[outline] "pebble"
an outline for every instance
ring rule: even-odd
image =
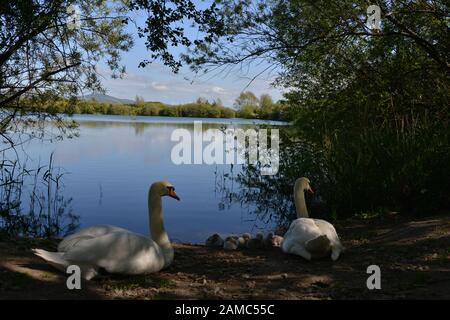
[[[284,274],[275,275],[271,275],[267,276],[267,279],[272,280],[284,279],[288,278],[288,274],[286,273],[282,273]]]

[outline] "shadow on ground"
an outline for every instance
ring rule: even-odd
[[[358,220],[349,220],[335,225],[347,250],[336,263],[326,259],[308,262],[299,257],[284,254],[278,249],[226,251],[197,245],[175,244],[175,261],[169,268],[159,273],[143,276],[128,277],[112,275],[102,275],[92,281],[82,283],[82,290],[67,290],[65,275],[54,270],[29,252],[29,248],[37,246],[49,249],[55,248],[55,242],[40,243],[36,240],[28,241],[21,239],[0,242],[0,298],[75,299],[224,299],[380,299],[395,298],[450,299],[450,217],[408,221],[395,217],[379,220],[364,221]],[[382,274],[382,290],[368,290],[366,284],[368,266],[373,264],[380,266]]]

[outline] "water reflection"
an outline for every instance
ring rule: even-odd
[[[255,231],[255,228],[267,228],[266,221],[259,220],[252,214],[255,204],[224,201],[223,197],[225,188],[234,187],[233,192],[241,192],[239,184],[234,185],[224,181],[222,177],[235,177],[241,170],[241,165],[174,165],[171,160],[171,149],[177,143],[170,140],[171,133],[176,129],[183,128],[192,132],[193,126],[192,119],[181,119],[152,121],[133,120],[100,116],[83,116],[74,118],[80,123],[79,138],[60,141],[54,143],[33,141],[26,146],[27,153],[31,156],[34,162],[48,158],[49,153],[54,152],[55,165],[62,167],[69,173],[65,177],[65,196],[73,198],[73,211],[80,216],[81,227],[102,223],[117,225],[144,234],[148,234],[147,201],[148,186],[155,180],[168,180],[174,184],[181,198],[180,202],[163,200],[163,204],[165,224],[171,238],[176,241],[202,242],[211,234],[216,232],[224,234]],[[203,123],[203,130],[224,128],[253,128],[255,124],[234,119],[212,123]]]
[[[53,162],[53,154],[49,155],[48,164],[30,169],[25,160],[22,164],[17,160],[8,160],[3,152],[3,159],[0,163],[0,230],[11,236],[51,237],[58,236],[64,236],[73,232],[78,227],[79,217],[73,212],[72,199],[64,196],[64,185],[63,181],[64,173],[60,168],[55,168]]]
[[[260,165],[255,166],[243,165],[237,173],[232,170],[219,172],[218,183],[221,198],[220,207],[227,208],[237,203],[248,210],[249,214],[261,223],[269,225],[282,230],[289,226],[290,222],[296,218],[293,197],[293,187],[296,179],[302,176],[309,177],[315,189],[319,191],[313,196],[307,195],[306,199],[310,214],[316,218],[330,218],[329,210],[320,199],[321,183],[327,179],[325,170],[317,170],[321,165],[324,156],[314,148],[306,141],[293,134],[290,128],[286,127],[280,131],[280,155],[279,172],[275,175],[260,175]]]

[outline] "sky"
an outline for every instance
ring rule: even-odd
[[[138,64],[150,55],[145,46],[145,39],[141,39],[136,35],[135,27],[130,24],[126,29],[133,35],[135,44],[129,51],[122,54],[122,63],[126,68],[127,72],[122,79],[112,79],[110,71],[105,63],[101,62],[97,67],[107,94],[118,98],[134,100],[136,96],[141,96],[147,101],[159,101],[169,104],[177,104],[191,102],[200,97],[204,97],[211,101],[220,98],[225,106],[232,106],[237,96],[244,90],[253,92],[258,96],[264,93],[270,94],[275,101],[282,98],[282,91],[270,85],[276,74],[264,74],[253,81],[249,81],[266,65],[260,65],[244,72],[236,70],[226,75],[208,75],[200,77],[191,72],[188,67],[183,67],[178,74],[175,74],[161,62],[157,61],[144,68],[139,68]],[[144,15],[135,13],[134,17],[141,26],[144,22]],[[188,34],[192,36],[193,30],[188,30]],[[174,53],[178,55],[182,49],[176,49],[180,51]]]

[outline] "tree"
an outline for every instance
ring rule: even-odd
[[[368,43],[374,43],[380,41],[399,42],[408,42],[435,64],[447,72],[450,71],[447,30],[448,4],[444,1],[417,1],[411,2],[375,1],[381,9],[382,31],[372,31],[366,26],[368,1],[320,1],[298,0],[269,2],[261,0],[251,1],[219,0],[221,17],[224,25],[222,34],[210,45],[200,45],[186,57],[186,62],[192,64],[194,69],[211,67],[219,65],[233,67],[252,61],[264,60],[276,66],[288,67],[294,63],[305,62],[307,56],[314,52],[331,63],[333,58],[342,56],[349,49],[363,48]]]
[[[141,12],[145,12],[147,16],[144,27],[138,27],[138,36],[146,39],[146,46],[149,51],[151,57],[140,62],[140,66],[143,67],[155,60],[160,59],[176,73],[177,73],[182,65],[181,57],[174,56],[170,49],[171,47],[182,46],[189,48],[193,46],[204,46],[212,43],[220,36],[224,35],[224,25],[222,21],[219,9],[215,0],[205,9],[200,9],[194,0],[172,0],[168,1],[152,0],[130,0],[130,8],[133,10],[141,10]],[[185,31],[185,25],[190,25],[190,28],[197,28],[196,37],[191,39]]]
[[[260,97],[259,101],[259,105],[260,109],[259,111],[262,118],[269,118],[274,108],[274,103],[272,97],[268,94],[262,94]]]
[[[2,135],[14,126],[10,123],[20,115],[22,111],[31,112],[39,119],[57,116],[44,111],[57,110],[53,108],[42,109],[43,104],[52,104],[61,97],[67,98],[71,104],[75,103],[75,97],[83,91],[103,91],[98,75],[96,64],[101,60],[106,60],[114,78],[124,75],[125,69],[120,63],[121,52],[129,50],[133,43],[131,36],[125,32],[124,25],[132,22],[128,14],[130,10],[139,10],[148,14],[145,26],[137,26],[138,36],[147,38],[146,44],[151,53],[152,59],[160,59],[176,72],[181,64],[169,51],[170,46],[184,45],[188,47],[194,44],[211,43],[213,34],[220,31],[220,20],[217,20],[215,4],[203,10],[198,9],[192,0],[159,1],[155,0],[113,0],[109,1],[67,0],[44,1],[38,0],[26,0],[24,1],[2,1],[0,6],[0,131]],[[192,21],[205,36],[194,40],[187,38],[184,28],[178,23]],[[152,61],[144,58],[139,65],[144,66]],[[57,121],[57,124],[64,126],[67,122]],[[203,29],[204,24],[210,30]]]
[[[238,112],[239,117],[246,118],[255,118],[256,116],[256,111],[258,107],[259,101],[255,94],[249,91],[245,92],[241,92],[239,96],[236,99],[234,105]]]
[[[212,105],[216,107],[222,107],[224,106],[222,100],[220,98],[216,98],[213,102]]]
[[[42,108],[47,104],[54,104],[61,96],[71,100],[82,90],[101,90],[96,63],[105,58],[114,76],[120,76],[125,70],[120,64],[120,52],[128,50],[132,44],[132,39],[124,30],[125,13],[127,8],[122,1],[95,2],[83,0],[77,1],[66,0],[44,1],[30,0],[2,2],[0,8],[0,106],[2,110],[0,134],[4,135],[15,126],[11,123],[24,111],[35,115],[35,120],[39,121],[49,116],[57,116],[48,112],[52,108]],[[62,130],[67,129],[66,122],[56,121]],[[69,18],[75,13],[75,23]]]
[[[450,176],[450,111],[450,39],[448,35],[448,1],[389,1],[385,0],[373,2],[381,8],[381,30],[371,30],[366,24],[368,1],[320,1],[300,0],[276,1],[247,1],[221,0],[220,4],[225,36],[208,45],[197,46],[185,59],[195,71],[206,70],[229,71],[234,68],[253,70],[252,65],[267,64],[266,70],[277,72],[276,84],[290,90],[285,96],[290,114],[295,122],[297,140],[301,137],[312,143],[313,152],[323,156],[321,162],[315,159],[312,174],[322,177],[321,194],[329,206],[330,211],[339,214],[348,214],[383,208],[409,213],[436,212],[436,208],[447,210],[450,206],[450,181],[444,177]],[[300,170],[290,173],[299,174],[305,166],[299,156],[294,155],[292,159]]]
[[[197,97],[196,103],[200,105],[209,105],[209,103],[208,99],[203,97],[199,97],[198,99]]]
[[[135,100],[135,102],[136,106],[141,107],[145,104],[145,99],[141,96],[136,95]]]
[[[259,101],[255,94],[249,91],[245,91],[247,92],[241,92],[239,96],[236,98],[234,106],[239,110],[245,107],[251,107],[256,109],[258,107]]]

